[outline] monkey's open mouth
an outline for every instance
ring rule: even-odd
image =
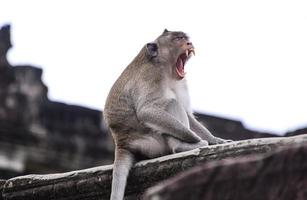
[[[184,70],[185,63],[186,63],[188,59],[193,55],[191,54],[195,55],[195,52],[193,48],[186,50],[185,53],[181,54],[178,58],[176,64],[176,72],[177,74],[180,78],[184,78],[185,74],[186,74]]]

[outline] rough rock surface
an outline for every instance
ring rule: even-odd
[[[307,144],[303,145],[295,145],[265,156],[247,156],[239,158],[212,162],[195,167],[149,189],[143,199],[150,200],[174,200],[172,199],[181,200],[230,200],[234,199],[239,200],[291,200],[307,200]]]
[[[202,189],[202,183],[208,181],[212,180],[214,184],[207,187],[208,195],[216,194],[223,196],[217,189],[217,185],[222,185],[222,190],[227,196],[231,193],[237,194],[245,190],[249,190],[252,192],[261,191],[265,189],[261,184],[266,180],[268,184],[277,186],[270,191],[272,195],[283,191],[278,186],[288,185],[290,191],[296,191],[306,179],[306,159],[307,134],[293,137],[255,139],[240,141],[226,144],[210,146],[185,152],[139,162],[133,168],[129,177],[126,192],[126,199],[140,199],[144,191],[155,184],[202,163],[206,163],[206,167],[197,168],[191,170],[197,172],[204,169],[216,168],[216,171],[212,171],[204,172],[204,180],[198,173],[199,179],[189,179],[189,184],[197,191]],[[110,192],[112,165],[59,174],[41,175],[30,175],[14,178],[6,181],[2,195],[5,200],[46,200],[52,199],[71,200],[89,200],[108,199]],[[150,198],[154,195],[159,195],[162,190],[161,198],[164,198],[164,186],[157,186],[158,189],[154,189],[149,192],[147,197]],[[299,145],[304,149],[296,151],[280,151],[284,148],[294,148]],[[257,155],[257,158],[245,158],[245,156],[253,156]],[[172,188],[168,191],[173,192],[172,187],[165,182],[166,186]],[[177,194],[185,194],[177,190]],[[239,187],[242,180],[243,188]],[[205,196],[210,198],[215,199],[211,196]],[[198,194],[203,194],[200,190]],[[233,174],[227,174],[228,171]],[[212,187],[213,191],[209,192]],[[219,160],[225,161],[215,162]],[[188,187],[187,192],[190,191]]]
[[[0,192],[1,196],[0,194],[0,200],[3,200],[2,196],[4,184],[7,182],[4,180],[0,179]]]

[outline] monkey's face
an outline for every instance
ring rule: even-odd
[[[158,37],[154,43],[147,44],[147,49],[152,58],[156,59],[161,63],[165,63],[169,66],[171,66],[171,70],[175,75],[176,77],[180,79],[184,78],[185,74],[185,66],[187,62],[194,52],[194,48],[188,37],[185,33],[181,32],[174,32],[165,30],[162,35]]]

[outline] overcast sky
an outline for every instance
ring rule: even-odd
[[[145,43],[150,42],[160,35],[165,28],[184,31],[189,34],[196,49],[196,56],[191,59],[186,68],[193,110],[240,120],[251,129],[272,131],[278,133],[307,126],[307,75],[307,0],[259,0],[255,1],[239,0],[184,1],[178,0],[169,1],[163,0],[148,1],[142,0],[103,1],[95,0],[86,1],[68,0],[29,0],[25,1],[9,0],[1,0],[0,15],[0,24],[8,23],[12,24],[12,38],[14,47],[9,54],[9,59],[12,64],[30,64],[44,69],[43,80],[49,88],[49,97],[53,100],[90,107],[102,110],[105,99],[110,88],[123,69],[129,64]]]

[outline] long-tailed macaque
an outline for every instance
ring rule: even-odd
[[[185,65],[194,52],[194,48],[187,35],[182,32],[174,32],[166,30],[154,42],[146,44],[135,58],[122,73],[113,86],[107,98],[104,110],[104,119],[113,137],[115,144],[115,156],[112,185],[111,200],[123,200],[129,170],[136,161],[136,157],[140,155],[147,158],[153,158],[173,153],[185,151],[211,144],[225,143],[227,140],[215,137],[200,123],[194,117],[191,109],[187,85],[185,78]]]

